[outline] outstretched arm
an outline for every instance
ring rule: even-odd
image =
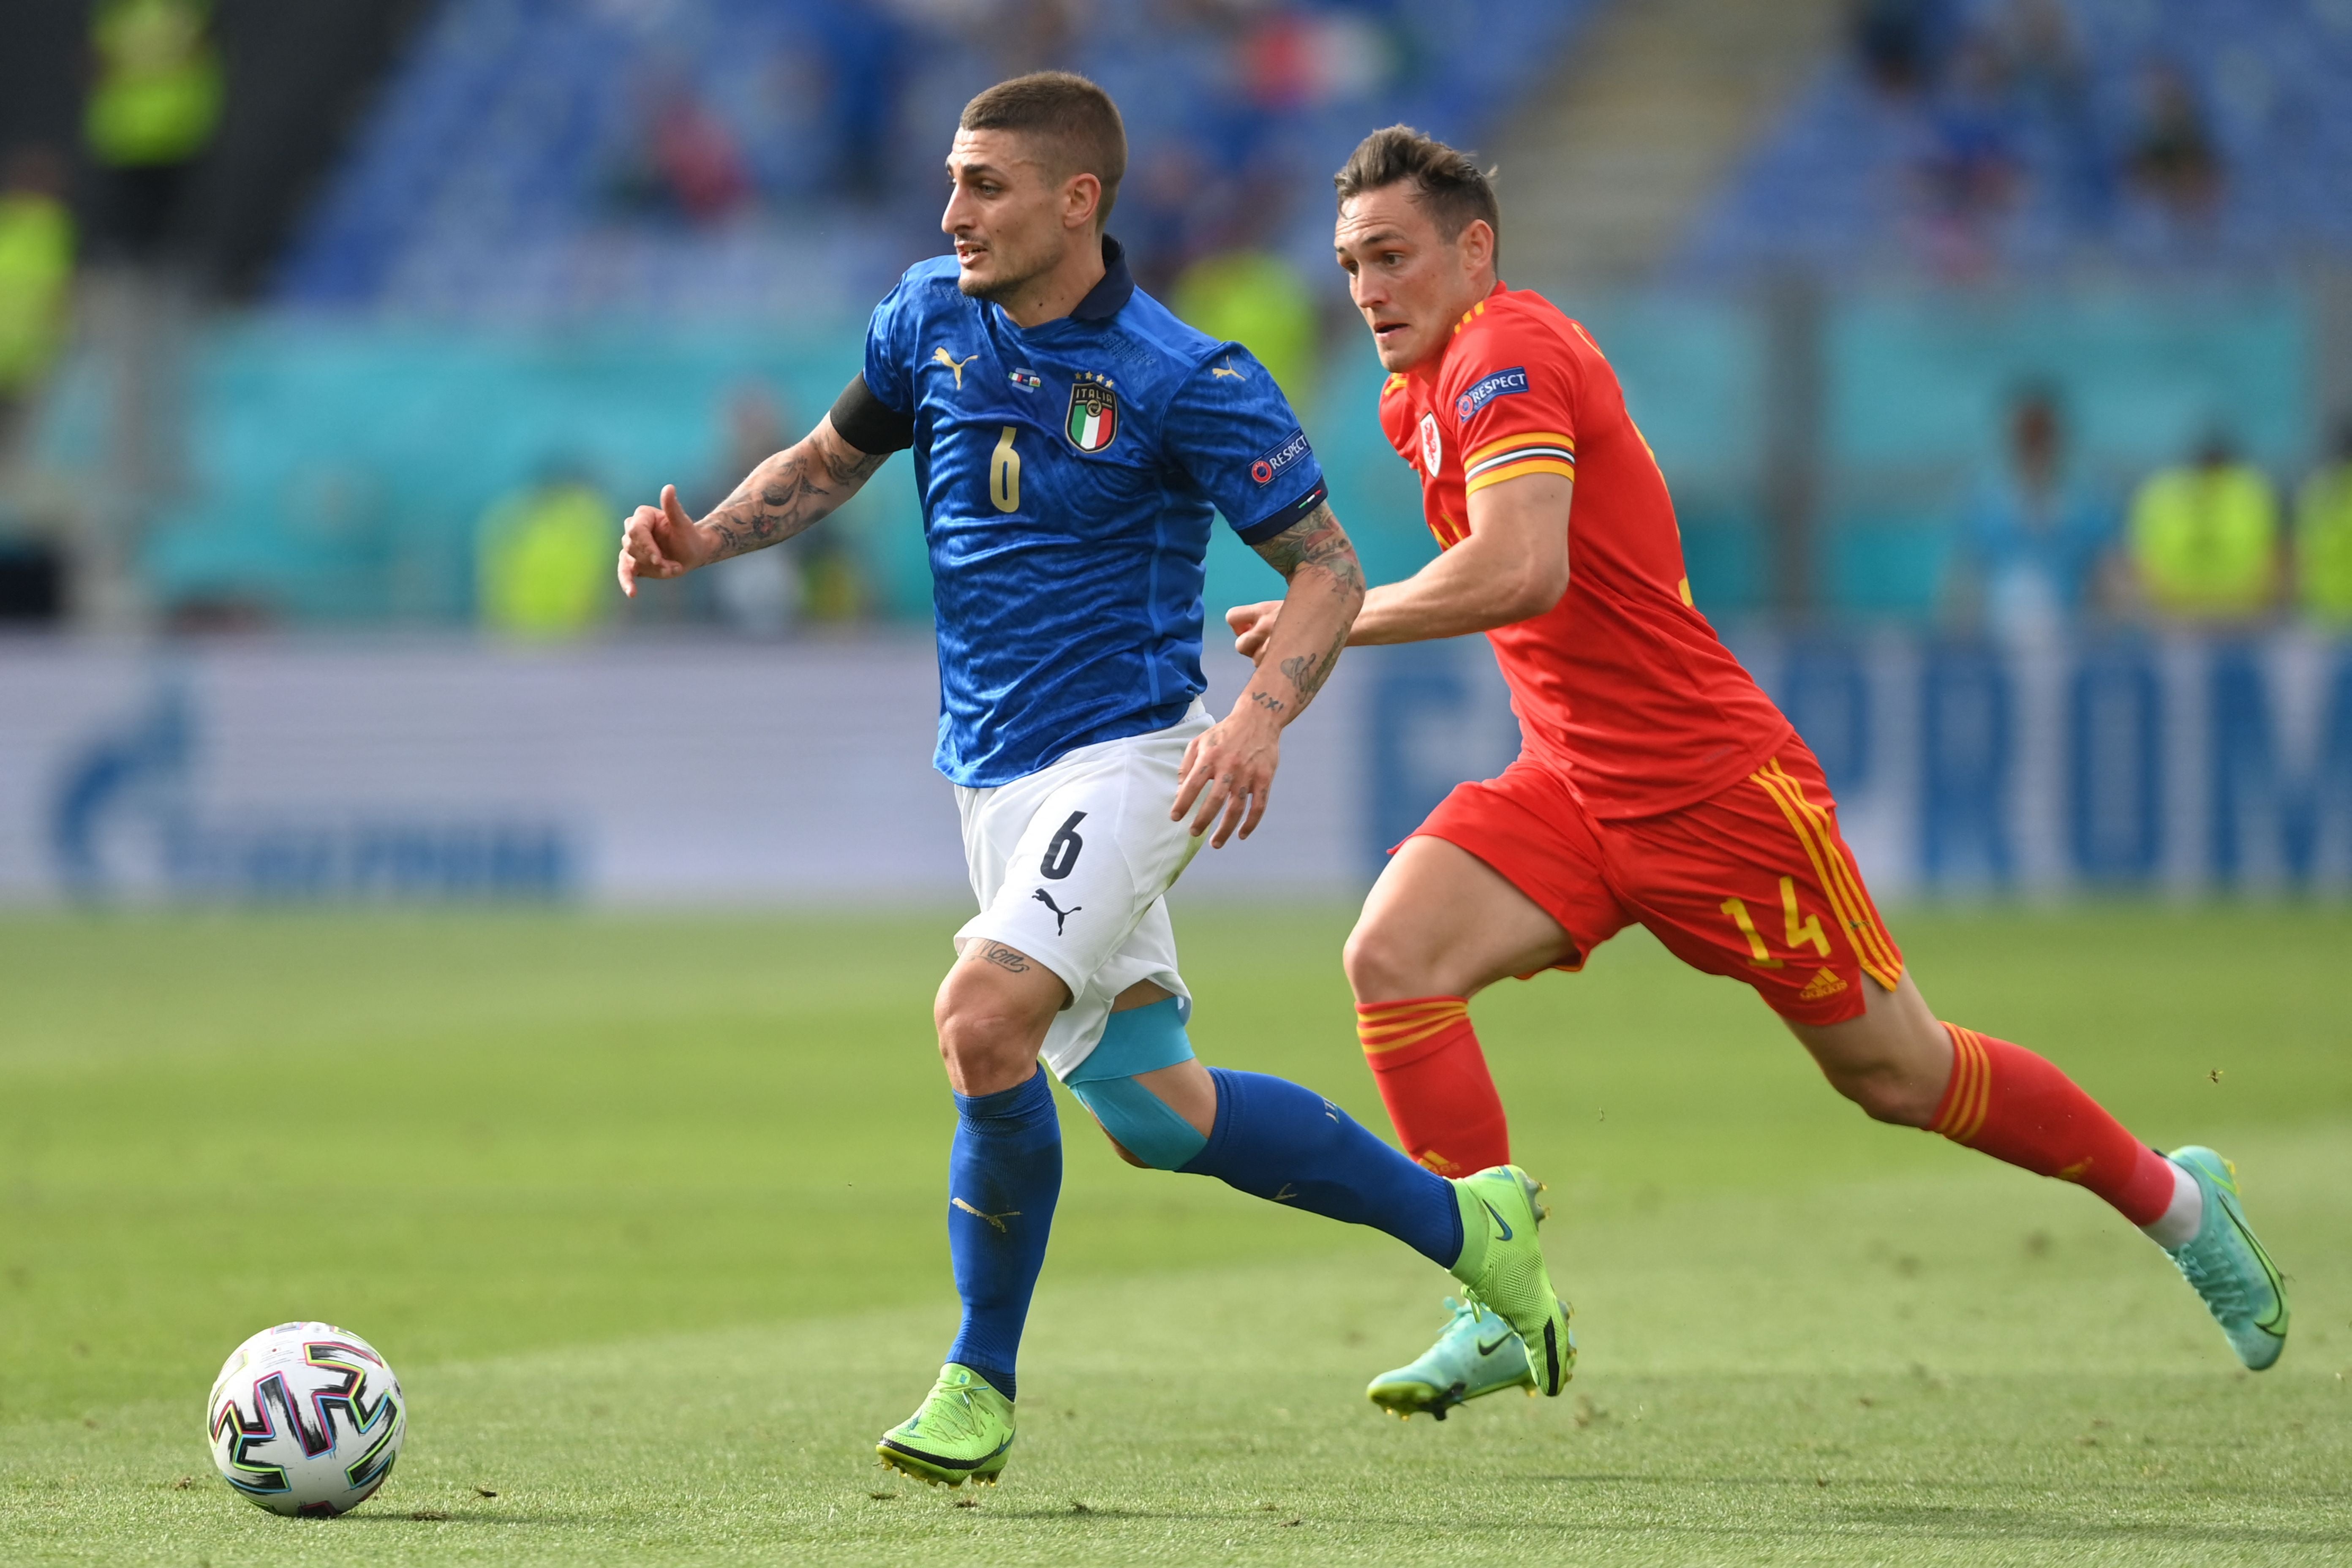
[[[1212,847],[1222,847],[1235,831],[1247,838],[1265,814],[1278,758],[1280,731],[1305,710],[1329,677],[1365,596],[1361,569],[1345,532],[1327,503],[1255,549],[1289,581],[1277,627],[1251,653],[1257,668],[1226,719],[1197,738],[1188,750],[1171,816],[1180,819],[1198,805],[1191,830],[1197,837],[1217,821]]]
[[[1551,474],[1531,474],[1482,489],[1469,498],[1471,534],[1404,581],[1370,589],[1348,640],[1355,646],[1423,641],[1485,631],[1541,615],[1557,604],[1568,586],[1570,569],[1568,543],[1572,480]],[[1286,602],[1239,606],[1227,613],[1240,652],[1252,658],[1283,633]]]
[[[691,520],[678,501],[674,486],[664,487],[660,507],[639,506],[625,525],[617,570],[622,591],[634,596],[638,577],[673,578],[701,566],[781,542],[805,531],[847,500],[887,460],[888,453],[870,454],[855,447],[837,432],[829,414],[804,439],[759,464],[725,501],[698,523]]]

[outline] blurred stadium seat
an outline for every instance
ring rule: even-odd
[[[815,0],[656,0],[584,7],[545,0],[451,0],[391,86],[343,175],[287,259],[276,294],[287,304],[362,306],[512,322],[608,311],[662,317],[858,315],[914,257],[933,252],[939,162],[964,100],[1012,68],[1032,6],[840,6]],[[1286,205],[1287,237],[1319,261],[1328,239],[1320,205],[1304,203],[1374,120],[1402,119],[1471,142],[1490,132],[1548,66],[1591,6],[1587,0],[1194,9],[1124,0],[1093,8],[1060,60],[1103,81],[1123,105],[1139,175],[1180,150],[1194,161],[1202,210],[1143,216],[1181,252],[1213,241],[1238,192]],[[751,199],[724,215],[684,212],[648,128],[677,101],[692,102],[750,171]],[[1138,178],[1123,204],[1131,215],[1157,195]]]
[[[2133,5],[1970,0],[1953,8],[1944,61],[1922,82],[1894,86],[1875,78],[1859,48],[1835,58],[1696,227],[1677,266],[1685,276],[1721,279],[1791,263],[1839,276],[1902,273],[2051,275],[2090,265],[2150,275],[2209,274],[2217,269],[2270,271],[2314,248],[2352,247],[2352,100],[2341,89],[2352,68],[2352,6],[2249,4],[2240,0],[2149,0]],[[2136,160],[2158,72],[2179,74],[2220,165],[2210,208],[2172,201]],[[1937,167],[1962,154],[2007,165],[2010,176],[1973,200],[1937,179]]]

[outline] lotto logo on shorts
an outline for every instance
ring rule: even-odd
[[[1285,442],[1253,463],[1250,470],[1253,479],[1261,486],[1268,485],[1280,474],[1311,453],[1311,448],[1302,429],[1292,433]]]
[[[1455,405],[1458,421],[1465,422],[1481,408],[1498,396],[1524,393],[1529,390],[1528,375],[1524,367],[1514,367],[1490,374],[1459,395]]]

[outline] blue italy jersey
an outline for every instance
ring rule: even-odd
[[[863,376],[874,396],[914,422],[913,452],[933,579],[942,694],[936,766],[960,785],[994,786],[1034,773],[1073,748],[1154,731],[1177,721],[1205,685],[1200,668],[1205,552],[1215,511],[1252,544],[1272,537],[1309,513],[1325,495],[1321,471],[1281,390],[1244,349],[1196,332],[1134,285],[1115,240],[1104,239],[1107,275],[1069,316],[1024,331],[996,305],[962,295],[952,255],[916,265],[873,313]]]

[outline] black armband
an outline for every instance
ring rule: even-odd
[[[1328,496],[1327,485],[1319,481],[1305,494],[1270,516],[1245,529],[1238,530],[1238,536],[1245,544],[1255,546],[1268,542],[1302,521],[1326,502]]]
[[[829,418],[836,434],[858,451],[879,458],[913,446],[914,418],[890,408],[872,391],[860,373],[844,389],[830,410]]]

